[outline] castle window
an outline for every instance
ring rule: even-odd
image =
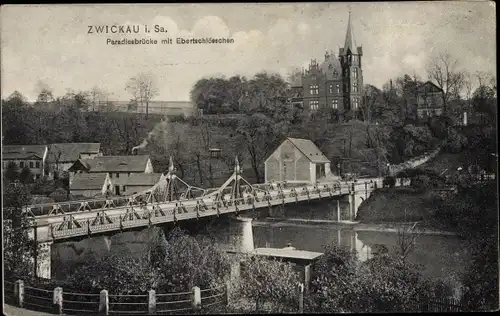
[[[357,82],[354,82],[352,86],[352,92],[358,92],[358,86]]]
[[[329,87],[329,93],[332,94],[333,92],[333,84],[330,84]]]
[[[353,55],[353,62],[356,63],[358,59],[356,55]]]
[[[355,80],[358,76],[358,70],[359,69],[355,68],[353,70],[353,78],[355,78]]]
[[[311,78],[311,80],[316,81],[317,79],[316,75],[312,75]]]
[[[317,110],[319,107],[319,101],[317,100],[312,100],[314,101],[310,101],[310,109],[313,110]]]
[[[337,84],[336,86],[337,94],[340,94],[340,84]]]
[[[332,108],[334,109],[338,109],[338,100],[336,99],[334,100],[332,100]]]
[[[358,100],[357,98],[353,98],[352,102],[353,104],[353,108],[356,109],[358,108]]]
[[[312,95],[316,95],[320,92],[319,91],[318,85],[311,85],[310,88],[310,94]]]

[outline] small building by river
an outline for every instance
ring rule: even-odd
[[[278,181],[284,181],[292,183],[315,183],[316,181],[331,175],[330,161],[311,140],[292,138],[287,138],[265,161],[265,182]]]

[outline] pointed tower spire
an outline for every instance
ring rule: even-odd
[[[347,53],[349,49],[351,52],[351,53],[355,53],[356,45],[354,41],[354,37],[352,33],[351,18],[351,11],[349,8],[349,13],[347,29],[346,34],[344,49],[343,50],[344,54],[348,54]]]

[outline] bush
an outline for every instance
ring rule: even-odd
[[[290,263],[285,263],[256,256],[249,256],[242,264],[243,268],[240,285],[238,291],[241,296],[254,301],[256,312],[265,309],[271,312],[289,312],[296,311],[298,296],[298,286],[299,280],[297,274]]]
[[[170,292],[177,292],[190,290],[193,286],[197,286],[201,288],[207,288],[221,285],[225,276],[229,273],[229,263],[227,255],[212,239],[205,237],[200,240],[186,234],[176,227],[169,235],[165,249],[156,249],[160,251],[157,257],[162,261],[158,264],[161,270],[161,280],[159,286],[163,291]]]
[[[405,311],[410,304],[429,294],[432,289],[431,283],[423,279],[417,268],[410,265],[396,253],[394,257],[389,255],[384,245],[379,248],[386,250],[363,263],[357,262],[356,253],[337,245],[327,246],[323,257],[315,265],[315,276],[312,283],[311,293],[306,302],[308,312],[337,313],[347,312],[354,313],[392,312]]]
[[[67,190],[63,188],[58,188],[48,196],[57,202],[64,202],[70,200],[70,198],[69,194]]]
[[[395,177],[391,176],[386,176],[388,177],[385,177],[383,181],[383,185],[384,187],[388,187],[393,188],[395,185],[395,181],[396,183]]]

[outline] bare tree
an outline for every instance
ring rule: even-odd
[[[107,102],[106,101],[107,93],[105,90],[101,89],[96,86],[95,86],[90,89],[89,93],[90,101],[92,104],[92,111],[94,112],[95,110],[100,108],[101,103]]]
[[[410,227],[405,227],[398,229],[398,233],[397,252],[400,256],[401,260],[406,261],[408,255],[414,251],[418,237],[416,233],[416,229],[417,223],[415,223]]]
[[[146,120],[148,117],[149,107],[149,103],[151,99],[158,95],[159,91],[157,85],[156,80],[153,74],[149,73],[141,73],[134,77],[133,77],[127,82],[126,89],[128,91],[132,94],[133,98],[141,107],[145,105],[146,109]]]
[[[443,90],[442,96],[444,111],[446,113],[448,109],[448,102],[454,97],[458,97],[464,85],[464,73],[457,70],[457,61],[452,58],[451,55],[442,53],[432,59],[428,66],[428,75],[430,80],[434,82],[437,86]]]
[[[473,84],[473,78],[471,74],[467,72],[465,72],[464,75],[464,86],[465,98],[466,96],[468,110],[470,110],[471,106],[472,103],[471,103],[473,91],[474,82]]]
[[[35,90],[38,94],[37,100],[37,104],[47,105],[52,102],[54,101],[53,93],[52,90],[49,85],[39,80],[35,86]]]

